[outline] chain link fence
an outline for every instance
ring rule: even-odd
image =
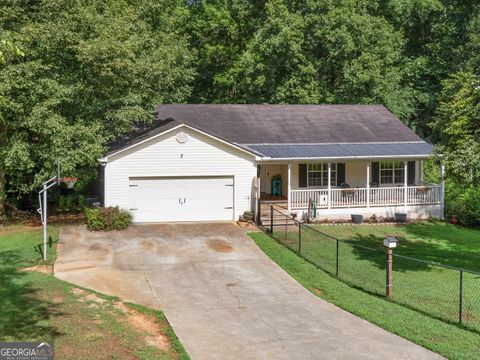
[[[397,254],[394,250],[392,272],[392,295],[390,300],[444,321],[461,324],[475,331],[480,331],[480,273],[463,269],[451,267]],[[324,233],[313,226],[303,223],[271,207],[270,222],[266,228],[273,238],[319,268],[351,286],[379,296],[386,296],[386,276],[387,266],[386,251],[364,246],[355,241],[341,240]]]

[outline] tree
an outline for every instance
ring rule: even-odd
[[[141,1],[133,3],[126,0],[81,0],[72,2],[67,0],[46,0],[35,2],[20,2],[11,0],[0,4],[0,29],[18,34],[18,45],[25,53],[23,59],[6,64],[0,71],[0,121],[6,141],[1,148],[0,165],[6,176],[5,190],[14,198],[23,196],[38,186],[55,171],[57,159],[61,159],[65,174],[75,174],[87,181],[96,175],[97,160],[104,151],[107,142],[130,130],[134,122],[150,122],[157,103],[184,102],[190,94],[194,71],[193,66],[194,54],[190,51],[187,39],[179,30],[186,19],[186,10],[182,1]]]
[[[24,56],[24,53],[10,40],[5,37],[0,39],[0,69],[12,60],[12,59]],[[5,203],[6,199],[5,186],[5,170],[1,163],[0,166],[0,220],[3,220],[5,216]],[[5,147],[7,143],[6,125],[4,121],[0,118],[0,156],[2,155],[2,151]],[[0,97],[0,107],[1,105],[1,99]]]
[[[445,164],[447,173],[457,185],[468,186],[480,186],[480,78],[472,73],[456,73],[443,82],[443,89],[440,96],[440,103],[432,123],[433,130],[439,143],[437,151],[445,156]]]

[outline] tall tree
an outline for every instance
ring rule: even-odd
[[[24,55],[23,53],[8,36],[10,34],[6,34],[0,40],[0,72],[3,66],[10,62],[14,59],[20,57]],[[5,215],[5,203],[6,199],[5,184],[5,172],[4,167],[0,162],[0,221],[4,219]],[[0,156],[2,156],[7,143],[6,123],[2,117],[0,117]],[[2,99],[0,96],[0,108],[2,105]]]
[[[96,160],[104,150],[106,142],[129,130],[134,122],[149,122],[157,103],[183,102],[189,96],[194,75],[193,62],[194,56],[189,49],[188,39],[180,31],[186,19],[187,11],[182,1],[146,1],[133,2],[126,0],[46,0],[30,2],[7,0],[0,5],[0,29],[18,33],[18,45],[26,53],[22,60],[7,64],[0,71],[0,117],[7,140],[1,151],[0,164],[6,175],[6,189],[13,196],[22,196],[36,187],[55,170],[55,162],[60,158],[65,172],[79,174],[85,181],[96,175]]]
[[[444,154],[447,173],[453,179],[457,185],[470,186],[480,186],[480,78],[472,73],[456,73],[443,82],[443,88],[437,113],[432,122],[432,127],[439,141],[438,151]]]

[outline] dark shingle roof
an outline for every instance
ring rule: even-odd
[[[187,124],[231,142],[239,144],[277,143],[344,143],[421,141],[419,137],[384,107],[380,105],[189,105],[159,105],[154,119],[165,119],[172,118],[179,122]]]
[[[393,147],[381,147],[367,148],[363,146],[349,149],[332,146],[332,144],[385,143],[407,143],[424,142],[412,131],[382,105],[235,105],[207,104],[198,105],[192,104],[168,104],[158,106],[152,125],[147,128],[140,128],[110,145],[109,155],[150,137],[164,132],[181,124],[185,124],[227,141],[241,146],[258,154],[265,152],[283,157],[297,157],[293,154],[322,154],[332,152],[339,154],[343,148],[345,157],[353,151],[384,151],[395,156]],[[331,144],[327,147],[313,147],[303,146],[310,144]],[[260,147],[268,144],[276,144],[270,148]],[[286,144],[280,148],[278,144]],[[301,146],[292,147],[296,144]]]

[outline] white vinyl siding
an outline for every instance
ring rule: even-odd
[[[231,146],[194,130],[183,127],[172,131],[127,150],[111,157],[106,165],[105,172],[105,206],[118,206],[125,209],[129,209],[129,178],[160,177],[232,177],[234,182],[234,218],[236,219],[245,211],[252,209],[252,183],[257,171],[254,156],[246,153]],[[188,141],[180,144],[176,139],[176,134],[182,131],[189,135]]]
[[[367,175],[367,162],[362,160],[356,161],[345,161],[345,182],[352,187],[358,188],[362,188],[366,187]],[[270,188],[269,181],[271,180],[271,176],[277,173],[286,174],[282,176],[282,185],[285,190],[287,187],[287,180],[286,173],[288,164],[261,164],[265,167],[264,174],[270,174],[265,181],[266,185],[266,189],[261,190],[270,193]],[[292,163],[292,169],[291,178],[292,182],[291,186],[292,190],[300,190],[306,188],[300,188],[298,184],[298,170],[299,172],[298,162]],[[416,183],[418,183],[420,179],[419,161],[417,161],[415,176]],[[334,188],[337,184],[333,182],[335,178],[334,172],[332,171],[332,185]],[[324,186],[317,186],[326,188],[327,184],[325,181]],[[370,176],[370,181],[372,181],[372,176]],[[404,184],[402,179],[402,181],[400,185]]]

